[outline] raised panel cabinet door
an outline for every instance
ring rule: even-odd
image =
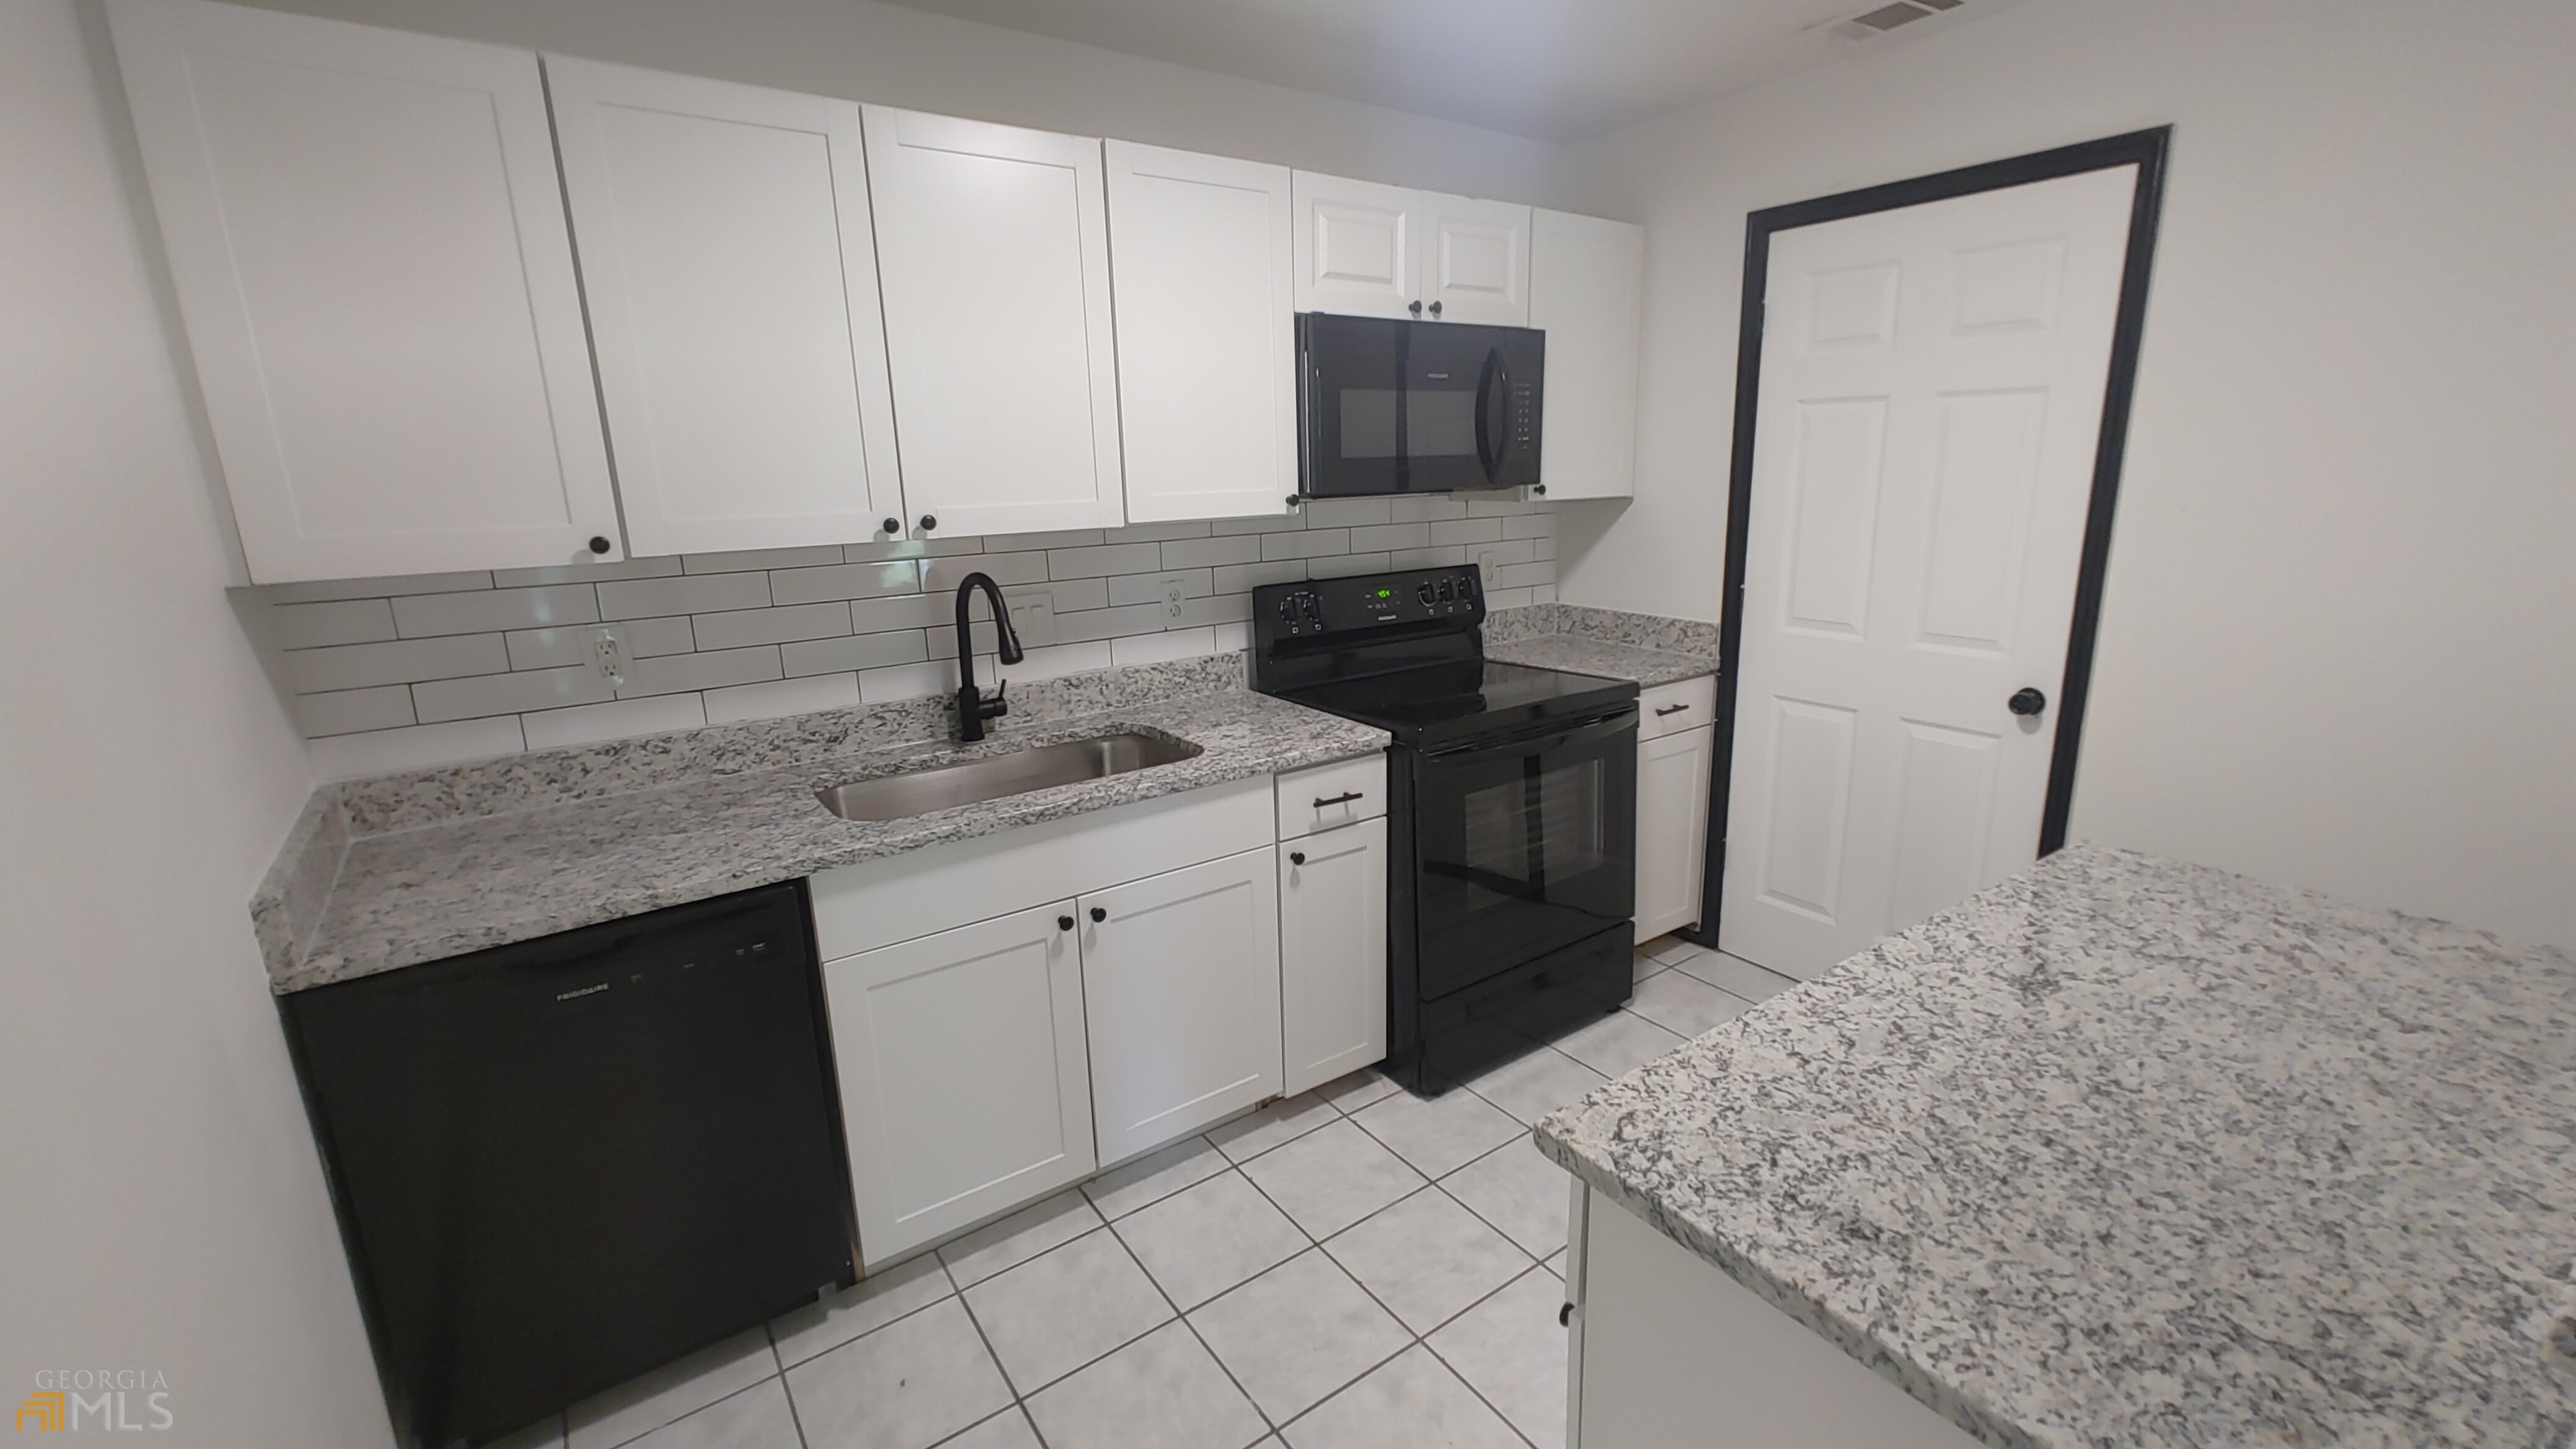
[[[882,540],[884,522],[903,513],[857,103],[547,55],[545,64],[630,545],[640,554],[655,555]]]
[[[1632,496],[1645,241],[1644,229],[1630,224],[1539,209],[1531,222],[1529,324],[1546,332],[1546,378],[1541,421],[1541,477],[1549,500]]]
[[[1127,520],[1134,523],[1283,514],[1297,487],[1297,434],[1290,171],[1283,167],[1111,141],[1105,147]]]
[[[553,564],[620,556],[618,523],[537,57],[529,52],[190,0],[113,0],[107,10],[148,181],[250,573],[258,583]]]
[[[1381,817],[1329,830],[1281,845],[1279,857],[1282,1025],[1286,1070],[1282,1092],[1293,1095],[1384,1059],[1386,1050],[1388,861],[1385,820]]]
[[[1416,235],[1420,252],[1418,289],[1427,313],[1442,321],[1514,326],[1530,326],[1531,207],[1434,193],[1423,196]]]
[[[862,107],[891,373],[910,521],[936,537],[1116,526],[1124,521],[1117,388],[1101,146],[1096,140],[870,106]]]
[[[1417,278],[1420,192],[1374,183],[1299,172],[1293,178],[1295,311],[1399,318],[1415,316],[1422,301]]]
[[[1069,900],[828,962],[823,966],[864,1260],[870,1267],[1088,1175],[1096,1168],[1079,955]]]
[[[1101,1161],[1115,1162],[1175,1139],[1282,1091],[1277,889],[1270,846],[1097,892],[1081,899],[1082,971],[1092,1066],[1092,1098]]]
[[[1635,937],[1645,940],[1696,922],[1700,916],[1709,793],[1713,755],[1713,729],[1703,726],[1640,742],[1638,748]]]

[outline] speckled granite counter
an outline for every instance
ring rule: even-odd
[[[954,746],[946,701],[915,700],[556,751],[326,787],[316,795],[251,907],[276,991],[281,994],[815,873],[829,868],[1244,778],[1366,755],[1388,743],[1383,732],[1243,690],[1240,654],[1015,686],[1008,726],[977,747]],[[813,797],[818,786],[1130,728],[1202,746],[1191,760],[889,822],[843,821]]]
[[[1687,621],[1550,603],[1499,611],[1487,617],[1484,630],[1486,656],[1505,662],[1634,681],[1646,689],[1717,672],[1716,626]]]
[[[2576,1426],[2576,961],[2556,950],[2505,947],[2487,935],[2121,851],[2075,848],[1598,1090],[1538,1125],[1547,1155],[1985,1442],[2000,1445],[2481,1445],[2560,1449]]]

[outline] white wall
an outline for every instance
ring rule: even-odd
[[[0,1407],[18,1404],[43,1368],[138,1368],[165,1375],[175,1429],[154,1443],[236,1446],[360,1446],[391,1441],[359,1317],[244,905],[309,786],[299,742],[222,599],[229,565],[82,34],[69,0],[11,0],[0,8],[0,315],[0,619],[0,925],[0,1232]]]
[[[2166,122],[2177,127],[2072,832],[2559,944],[2576,945],[2576,334],[2576,7],[2554,0],[2438,5],[2416,0],[2048,0],[1624,133],[1569,156],[1578,202],[1649,225],[1649,319],[1637,499],[1560,510],[1566,600],[1716,619],[1744,216],[1749,210]]]
[[[1554,149],[1537,141],[865,0],[289,0],[252,0],[261,5],[400,29],[430,32],[993,121],[1191,149],[1385,181],[1523,201],[1547,201],[1539,192],[1553,174]]]

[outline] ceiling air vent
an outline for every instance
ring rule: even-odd
[[[1960,6],[1965,0],[1896,0],[1845,20],[1830,23],[1833,34],[1848,39],[1867,39]]]

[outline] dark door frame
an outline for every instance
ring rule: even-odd
[[[1747,224],[1720,633],[1720,658],[1701,919],[1684,937],[1714,949],[1723,905],[1723,883],[1752,495],[1756,420],[1771,237],[1780,231],[2132,164],[2138,168],[2067,651],[2038,848],[2042,857],[2064,846],[2138,357],[2172,129],[2170,125],[1753,212]]]

